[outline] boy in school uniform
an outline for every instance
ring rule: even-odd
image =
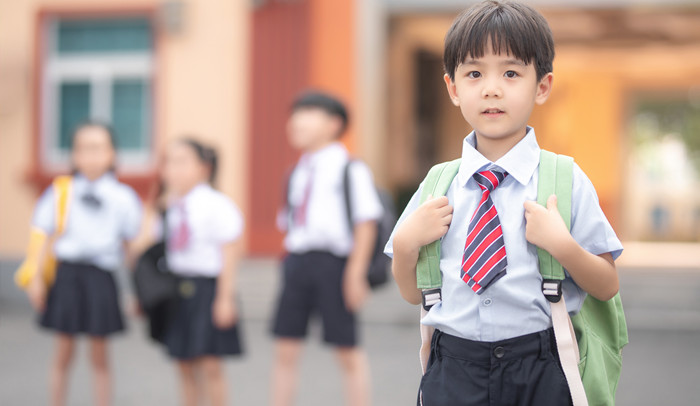
[[[288,135],[290,144],[303,153],[290,176],[287,193],[287,208],[280,214],[280,228],[286,230],[284,245],[287,252],[283,267],[283,278],[273,330],[276,341],[275,359],[272,380],[272,404],[276,406],[292,404],[296,388],[298,363],[310,316],[315,312],[322,318],[324,342],[334,346],[343,374],[347,405],[366,406],[369,402],[369,371],[367,358],[359,346],[356,315],[368,294],[367,272],[376,238],[376,222],[382,214],[382,208],[369,168],[362,162],[352,161],[345,147],[338,140],[348,125],[348,113],[343,103],[327,93],[311,91],[303,94],[293,103],[288,125]],[[349,180],[350,215],[346,206],[343,188],[344,169],[349,162]]]
[[[542,293],[536,246],[546,250],[568,270],[562,289],[570,315],[578,311],[587,293],[603,301],[612,298],[620,287],[614,262],[623,248],[600,208],[594,187],[578,165],[574,167],[571,228],[569,232],[558,211],[555,196],[550,196],[546,208],[536,204],[540,150],[533,128],[526,125],[533,107],[544,103],[552,90],[554,43],[547,22],[537,11],[522,3],[486,1],[473,6],[457,17],[446,36],[444,58],[446,86],[452,103],[458,107],[473,131],[463,140],[461,165],[446,196],[430,199],[419,206],[420,187],[404,211],[384,252],[393,257],[393,272],[403,298],[414,305],[422,302],[421,292],[416,286],[416,265],[420,247],[441,238],[442,301],[432,306],[421,323],[435,328],[428,367],[420,385],[418,403],[428,406],[441,405],[565,405],[573,403],[560,365],[553,334],[550,307]]]

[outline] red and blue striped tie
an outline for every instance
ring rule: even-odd
[[[483,192],[478,206],[470,221],[461,270],[461,278],[475,293],[480,294],[491,284],[506,274],[507,258],[502,229],[497,212],[490,194],[506,177],[508,173],[493,171],[476,172],[473,176]]]

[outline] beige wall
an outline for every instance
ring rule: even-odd
[[[216,146],[221,156],[220,189],[232,197],[247,213],[246,202],[248,155],[247,130],[249,5],[247,0],[199,0],[185,2],[182,31],[176,35],[159,30],[156,48],[155,138],[161,147],[171,138],[184,134],[196,135]],[[128,1],[114,0],[97,2],[62,0],[25,0],[0,3],[0,257],[15,258],[22,256],[27,236],[28,226],[37,192],[25,179],[31,165],[33,142],[32,128],[33,78],[33,59],[37,12],[42,9],[89,11],[100,7],[117,10],[131,8],[156,7],[162,2],[155,0]]]

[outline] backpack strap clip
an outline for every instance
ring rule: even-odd
[[[562,297],[562,280],[550,279],[543,279],[542,284],[542,291],[547,300],[553,303],[556,303],[560,301]]]
[[[422,290],[422,305],[425,310],[429,311],[432,306],[442,301],[441,288],[435,288],[433,289],[428,289]]]

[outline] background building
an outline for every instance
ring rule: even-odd
[[[220,150],[223,162],[219,187],[237,201],[248,217],[247,244],[250,255],[279,254],[281,236],[275,227],[274,213],[282,203],[286,172],[297,156],[287,145],[283,128],[291,100],[300,90],[311,87],[327,89],[343,97],[352,109],[352,124],[344,142],[370,164],[380,185],[393,191],[399,203],[405,202],[431,164],[460,155],[460,141],[469,130],[443,90],[441,56],[444,35],[456,13],[471,1],[443,0],[298,0],[216,1],[142,0],[91,2],[71,0],[28,0],[3,3],[0,20],[0,259],[22,256],[33,201],[54,175],[67,170],[67,139],[71,126],[88,115],[114,123],[120,145],[120,176],[147,198],[162,147],[175,136],[195,135],[211,142]],[[536,109],[532,120],[542,146],[575,157],[597,188],[602,206],[621,236],[628,241],[698,241],[700,233],[700,80],[700,5],[694,1],[541,1],[531,2],[546,15],[556,39],[555,86],[549,102]]]

